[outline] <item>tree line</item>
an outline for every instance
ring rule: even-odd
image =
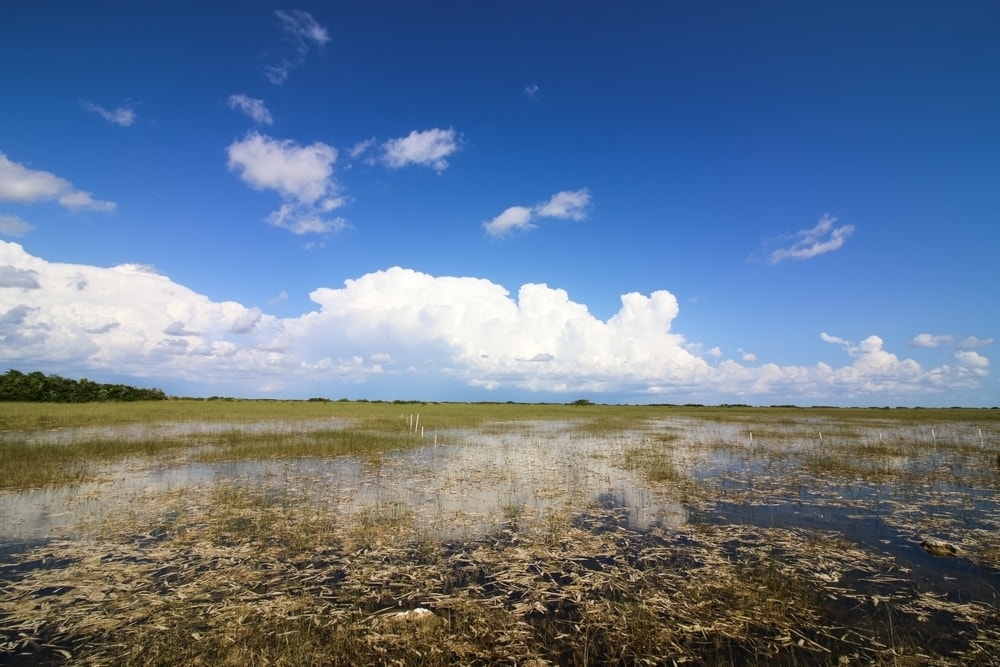
[[[40,372],[25,373],[12,369],[0,376],[0,401],[77,403],[103,401],[166,400],[168,396],[160,389],[141,388],[120,384],[107,384],[94,382],[85,378],[74,380],[55,375],[46,375]]]

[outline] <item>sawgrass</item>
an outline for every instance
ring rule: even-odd
[[[162,462],[274,460],[354,455],[369,473],[359,483],[386,492],[360,507],[343,505],[337,485],[294,477],[294,466],[269,468],[271,473],[148,495],[101,518],[97,529],[27,549],[0,568],[0,662],[144,665],[213,664],[588,665],[592,664],[905,665],[994,665],[1000,638],[999,605],[929,595],[891,556],[819,531],[724,524],[634,530],[622,524],[619,507],[573,504],[593,491],[584,470],[534,501],[516,492],[547,438],[564,438],[569,457],[586,437],[608,445],[602,459],[644,474],[657,494],[699,506],[719,501],[718,480],[692,476],[720,452],[733,459],[726,473],[744,480],[746,502],[777,503],[808,487],[820,503],[839,504],[845,484],[907,485],[882,519],[915,535],[928,527],[924,501],[934,500],[933,529],[963,535],[962,553],[989,567],[1000,565],[996,524],[969,531],[968,524],[992,519],[973,513],[970,496],[997,488],[998,413],[990,420],[961,421],[962,411],[820,411],[732,408],[719,432],[696,441],[697,429],[714,424],[715,408],[460,404],[376,404],[167,401],[188,411],[124,404],[120,423],[201,420],[228,424],[222,431],[131,441],[127,437],[44,445],[21,441],[0,443],[0,471],[26,480],[31,468],[65,471],[43,484],[90,480],[103,464],[125,459]],[[418,413],[420,424],[447,446],[480,433],[500,434],[496,462],[442,483],[439,494],[490,482],[501,494],[491,530],[456,539],[436,539],[413,507],[390,492],[422,470],[394,466],[384,452],[430,444],[410,426]],[[74,422],[83,413],[60,412],[62,426],[100,425]],[[505,449],[507,441],[538,441],[537,449]],[[340,427],[294,424],[330,418],[344,420]],[[557,491],[566,495],[566,503],[542,504]],[[280,429],[255,428],[268,421],[285,423]],[[559,422],[560,427],[532,427],[540,421]]]
[[[107,438],[91,438],[68,445],[19,441],[0,442],[0,491],[7,490],[38,488],[56,485],[78,483],[92,479],[99,465],[132,457],[159,457],[188,448],[190,444],[174,440],[156,439],[131,440]]]
[[[296,427],[296,422],[278,422],[274,427],[259,429],[249,428],[253,422],[245,422],[247,428],[233,427],[224,431],[158,437],[88,436],[81,440],[66,443],[32,439],[28,436],[15,440],[0,441],[0,489],[23,489],[81,482],[100,474],[101,465],[134,458],[157,459],[171,457],[174,464],[184,461],[209,462],[303,457],[376,456],[387,451],[416,447],[427,443],[409,430],[400,419],[358,419],[339,429],[321,428],[311,425]]]

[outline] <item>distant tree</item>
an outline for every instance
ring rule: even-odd
[[[121,384],[103,384],[94,382],[84,378],[78,381],[55,375],[46,375],[37,371],[26,374],[12,369],[0,376],[0,401],[77,403],[103,401],[165,400],[167,395],[159,389],[139,388]]]

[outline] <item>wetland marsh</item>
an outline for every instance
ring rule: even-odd
[[[0,419],[0,662],[7,664],[288,664],[512,665],[667,664],[990,665],[1000,663],[1000,412],[993,410],[910,410],[216,401],[170,401],[111,406],[9,404]]]

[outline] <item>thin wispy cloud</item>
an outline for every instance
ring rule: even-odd
[[[530,100],[535,100],[539,91],[539,86],[536,84],[530,84],[525,87],[523,92]]]
[[[23,204],[29,204],[41,201],[55,201],[68,210],[75,211],[83,209],[106,212],[114,211],[117,205],[113,202],[94,199],[91,193],[76,188],[67,180],[45,171],[35,170],[10,160],[4,153],[0,152],[0,201],[11,201]]]
[[[383,161],[389,168],[400,168],[410,165],[428,166],[439,172],[448,167],[447,157],[458,151],[460,147],[460,139],[454,129],[444,129],[435,128],[423,131],[413,131],[405,137],[388,140],[382,146]]]
[[[281,195],[283,202],[280,208],[269,215],[266,222],[297,234],[336,232],[346,226],[344,218],[330,217],[330,213],[344,204],[339,187],[333,177],[333,166],[337,158],[337,150],[321,142],[302,146],[290,140],[280,140],[251,131],[245,138],[233,142],[227,149],[229,169],[237,173],[245,183],[258,190],[273,190]]]
[[[262,100],[251,98],[244,94],[233,94],[228,99],[228,104],[231,108],[240,110],[258,124],[269,125],[273,125],[273,117]]]
[[[110,123],[123,127],[129,127],[136,121],[136,114],[133,108],[129,105],[122,106],[109,110],[88,100],[85,100],[80,103],[85,110],[95,113]]]
[[[535,228],[534,219],[540,217],[546,218],[569,219],[579,221],[585,219],[590,201],[590,195],[587,188],[572,191],[562,191],[555,194],[548,200],[537,204],[533,207],[515,206],[510,207],[491,220],[481,223],[489,237],[500,238],[517,231],[525,231]]]
[[[787,260],[803,260],[812,258],[841,248],[854,231],[854,225],[848,225],[834,226],[838,219],[825,214],[814,227],[793,233],[784,240],[791,240],[790,245],[772,251],[768,257],[768,263],[775,264]]]
[[[300,10],[276,10],[275,15],[278,19],[279,25],[286,37],[292,42],[294,53],[292,57],[282,58],[279,63],[264,67],[265,75],[271,83],[278,85],[283,83],[288,78],[290,71],[303,65],[312,47],[321,48],[331,40],[325,27],[319,24],[310,13]]]
[[[960,337],[949,334],[939,335],[934,335],[927,333],[921,333],[913,338],[908,344],[912,347],[925,348],[954,347],[960,349],[968,350],[990,346],[994,343],[993,339],[982,339],[974,336]]]
[[[365,155],[377,142],[376,138],[373,137],[368,139],[358,142],[347,151],[351,159],[357,159]]]
[[[35,228],[30,224],[15,215],[0,215],[0,234],[11,236],[21,236],[26,234]]]

